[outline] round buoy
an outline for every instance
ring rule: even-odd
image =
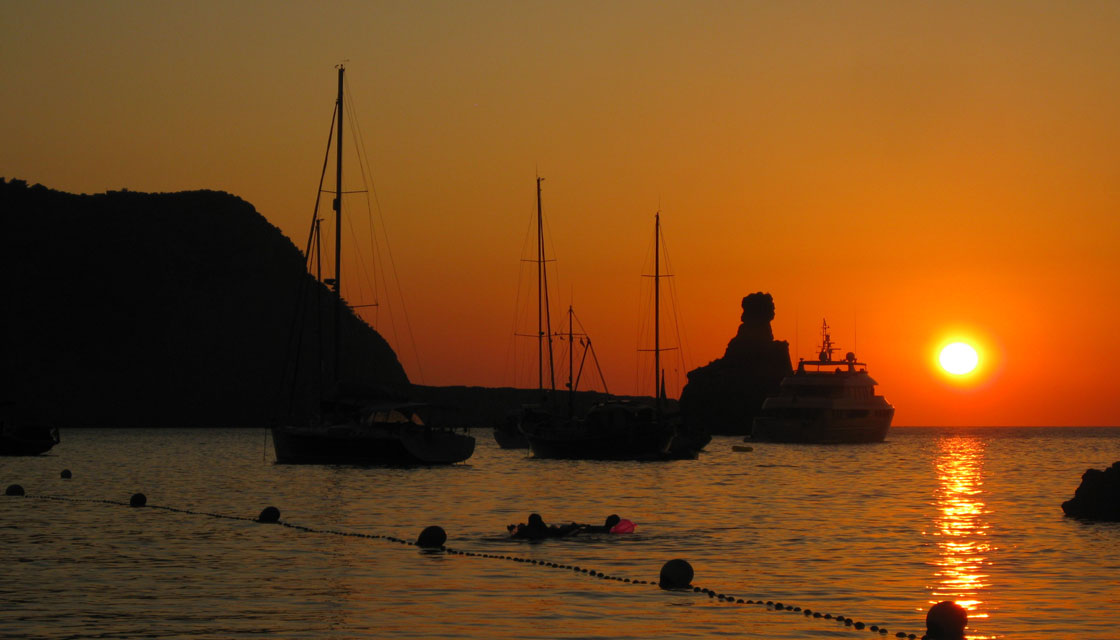
[[[130,501],[130,507],[144,507],[146,504],[146,496],[141,493],[136,493],[131,496]]]
[[[262,510],[256,521],[259,523],[277,523],[280,518],[280,513],[279,509],[273,506],[268,506]]]
[[[446,542],[447,536],[443,528],[433,525],[425,528],[419,535],[416,542],[416,545],[423,548],[439,548]]]
[[[61,471],[60,476],[63,479],[69,479],[73,476],[72,475],[71,471],[69,469],[65,469]]]
[[[7,496],[24,496],[25,492],[22,486],[17,484],[12,484],[7,487],[5,494]]]
[[[932,606],[928,612],[926,618],[927,634],[931,639],[946,640],[963,638],[963,633],[968,621],[966,609],[952,601],[942,601]]]
[[[694,576],[693,569],[689,563],[682,559],[674,559],[665,563],[660,571],[659,586],[663,589],[675,589],[688,588]]]

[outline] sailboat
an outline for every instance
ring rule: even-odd
[[[553,339],[557,336],[552,332],[548,281],[547,258],[545,246],[541,183],[545,178],[538,176],[536,180],[536,258],[522,261],[537,264],[536,308],[537,326],[535,333],[531,334],[537,342],[537,385],[538,397],[536,402],[521,407],[520,411],[509,414],[505,423],[494,427],[494,438],[502,449],[524,449],[529,447],[529,442],[520,425],[525,421],[537,422],[551,420],[556,408],[551,406],[555,399],[555,379]],[[545,372],[546,352],[548,365],[547,387]],[[530,334],[516,333],[522,337],[531,337]]]
[[[671,447],[677,428],[664,414],[664,387],[660,364],[659,304],[660,300],[660,221],[658,213],[655,219],[655,302],[654,306],[655,326],[655,375],[654,406],[635,401],[615,399],[596,404],[582,417],[576,416],[570,408],[567,416],[559,416],[554,412],[525,410],[520,425],[528,440],[533,457],[540,458],[614,460],[659,460],[688,456],[683,452],[674,452]]]
[[[467,434],[427,424],[433,408],[423,404],[403,402],[389,395],[348,392],[346,381],[342,380],[340,363],[344,353],[341,343],[341,319],[346,308],[341,289],[342,171],[343,160],[344,66],[338,66],[338,91],[334,117],[337,128],[335,147],[336,155],[336,181],[334,193],[335,235],[334,278],[322,280],[330,289],[334,313],[332,382],[327,393],[321,393],[318,411],[307,424],[283,424],[271,428],[277,463],[287,463],[409,466],[456,463],[467,459],[474,453],[475,439]],[[307,257],[310,264],[312,240],[319,241],[319,221],[316,213],[311,229]],[[315,249],[316,262],[321,254]],[[306,299],[301,291],[300,304]],[[320,344],[320,361],[324,350]]]

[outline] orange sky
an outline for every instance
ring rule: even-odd
[[[1120,394],[1111,370],[1120,357],[1120,266],[1115,248],[1120,231],[1120,5],[1115,3],[691,2],[425,2],[261,3],[6,2],[0,27],[0,174],[68,191],[220,189],[245,198],[302,247],[333,105],[335,63],[345,60],[422,367],[407,346],[398,350],[412,379],[429,384],[514,384],[509,362],[521,252],[534,203],[534,175],[545,175],[545,208],[558,263],[557,314],[571,298],[595,342],[611,392],[635,393],[641,280],[654,212],[660,206],[676,278],[689,369],[719,357],[737,327],[740,298],[759,289],[776,297],[775,335],[810,357],[824,316],[843,351],[855,346],[896,411],[896,425],[1114,425],[1120,422]],[[974,341],[981,351],[982,369],[963,384],[937,372],[935,349],[952,336]]]

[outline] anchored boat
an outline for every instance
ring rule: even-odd
[[[7,456],[33,456],[45,453],[60,442],[59,428],[27,423],[22,423],[15,418],[11,403],[0,403],[0,455]]]
[[[581,418],[573,415],[559,416],[545,408],[526,407],[522,414],[520,427],[527,437],[534,458],[547,458],[613,460],[663,460],[679,458],[695,458],[699,449],[691,442],[677,449],[672,448],[678,425],[666,416],[664,409],[665,390],[660,361],[659,313],[660,279],[667,276],[660,273],[661,230],[659,213],[655,217],[654,329],[655,393],[653,406],[641,402],[614,400],[596,404]]]
[[[754,418],[751,441],[822,444],[879,442],[884,440],[893,418],[894,409],[883,396],[875,394],[876,381],[868,375],[865,363],[859,362],[851,351],[841,360],[834,360],[833,352],[837,350],[832,343],[827,323],[822,321],[822,345],[816,361],[801,360],[793,374],[782,380],[778,394],[764,400],[759,417]]]
[[[402,402],[383,394],[345,392],[346,384],[340,379],[341,337],[340,319],[346,306],[341,293],[342,157],[344,94],[344,67],[338,67],[338,92],[335,113],[337,127],[336,154],[336,184],[334,193],[335,229],[335,278],[322,280],[330,287],[332,294],[328,304],[334,304],[333,379],[328,392],[320,398],[319,411],[308,424],[287,424],[274,427],[272,433],[277,463],[377,465],[403,466],[408,465],[449,464],[466,460],[474,453],[475,440],[472,436],[449,429],[431,426],[424,417],[429,406]],[[309,237],[318,245],[319,221],[316,213]],[[310,241],[306,259],[310,261],[312,253]],[[320,252],[317,247],[315,253],[317,263]]]

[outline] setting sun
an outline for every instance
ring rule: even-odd
[[[939,361],[944,370],[953,375],[963,375],[971,372],[976,368],[979,359],[976,350],[970,345],[960,342],[955,342],[944,347],[940,353]]]

